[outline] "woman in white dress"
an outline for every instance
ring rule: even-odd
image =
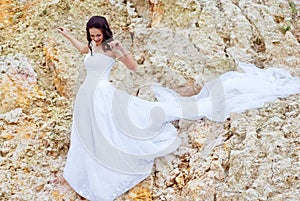
[[[283,97],[300,92],[300,79],[291,76],[286,71],[272,68],[265,70],[258,69],[254,65],[241,63],[239,67],[243,69],[245,73],[231,72],[226,73],[205,85],[199,94],[191,97],[181,97],[171,90],[156,85],[152,87],[159,102],[150,102],[130,95],[113,87],[108,80],[110,71],[115,61],[120,60],[129,70],[136,70],[137,66],[135,59],[129,51],[124,48],[121,42],[113,39],[113,35],[105,18],[101,16],[92,16],[86,26],[86,30],[88,43],[82,43],[72,36],[62,27],[58,28],[58,32],[64,36],[82,53],[86,54],[84,63],[87,71],[87,77],[79,89],[75,100],[71,138],[71,143],[64,171],[64,177],[74,190],[82,196],[90,200],[103,201],[111,201],[131,188],[150,175],[155,157],[163,156],[176,150],[181,142],[176,130],[170,122],[179,118],[192,119],[197,119],[205,117],[215,121],[224,121],[231,112],[241,112],[251,108],[262,107],[264,103],[274,100],[278,97]]]

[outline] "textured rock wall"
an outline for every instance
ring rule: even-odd
[[[84,78],[83,57],[62,36],[57,34],[56,28],[62,25],[69,29],[77,38],[85,40],[85,24],[90,15],[103,15],[107,17],[115,34],[133,52],[140,66],[139,70],[135,73],[130,72],[118,63],[112,72],[111,80],[114,85],[130,93],[149,100],[154,99],[148,86],[153,82],[169,87],[187,96],[198,92],[205,82],[229,70],[236,70],[236,63],[240,61],[253,63],[262,68],[274,66],[288,70],[292,75],[300,77],[300,2],[283,0],[256,1],[216,0],[211,1],[197,0],[150,0],[146,1],[134,0],[130,1],[110,0],[97,1],[93,0],[25,0],[19,1],[8,0],[1,2],[0,7],[3,11],[0,15],[0,77],[0,180],[0,198],[6,200],[82,200],[62,179],[62,172],[69,144],[70,127],[72,118],[72,104],[77,88]],[[156,160],[152,175],[139,185],[122,196],[118,200],[261,200],[299,200],[300,178],[300,119],[299,94],[287,98],[278,100],[260,109],[250,110],[241,114],[233,114],[225,123],[217,123],[204,119],[193,121],[180,120],[174,123],[183,141],[182,146],[174,153]]]

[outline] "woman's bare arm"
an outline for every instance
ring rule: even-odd
[[[124,51],[126,52],[122,53],[122,55],[117,58],[120,61],[129,69],[134,71],[138,69],[137,68],[138,66],[136,61],[132,54],[128,51]]]
[[[88,53],[89,51],[88,45],[84,43],[81,42],[72,36],[65,28],[61,27],[60,27],[57,29],[59,33],[60,33],[72,43],[72,45],[82,53]]]
[[[134,71],[136,70],[138,66],[136,61],[132,54],[126,49],[124,48],[120,42],[121,41],[115,40],[109,43],[109,44],[115,57],[120,61],[129,69]]]

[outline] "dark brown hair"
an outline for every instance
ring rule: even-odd
[[[91,28],[96,28],[101,30],[103,34],[103,38],[102,49],[105,51],[110,50],[110,46],[107,43],[111,42],[113,39],[113,34],[105,17],[101,16],[92,16],[89,20],[86,25],[86,29],[88,44],[88,46],[92,55],[92,45],[91,43],[92,41],[89,30]]]

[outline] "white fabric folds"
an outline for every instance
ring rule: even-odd
[[[128,190],[147,177],[151,172],[153,161],[156,157],[164,156],[176,150],[181,142],[176,130],[170,122],[177,119],[189,119],[193,120],[205,117],[214,121],[224,121],[233,112],[242,112],[248,109],[262,107],[264,103],[272,101],[279,97],[286,97],[300,92],[300,78],[292,77],[287,71],[271,68],[264,70],[257,68],[251,64],[240,63],[239,67],[244,71],[243,73],[235,72],[229,72],[206,84],[198,95],[190,97],[181,97],[173,91],[155,84],[152,88],[159,102],[150,102],[128,94],[112,86],[108,81],[108,77],[115,60],[109,56],[99,53],[94,53],[86,56],[85,65],[87,69],[87,76],[80,88],[75,100],[70,148],[64,171],[64,177],[76,192],[89,200],[110,201]]]

